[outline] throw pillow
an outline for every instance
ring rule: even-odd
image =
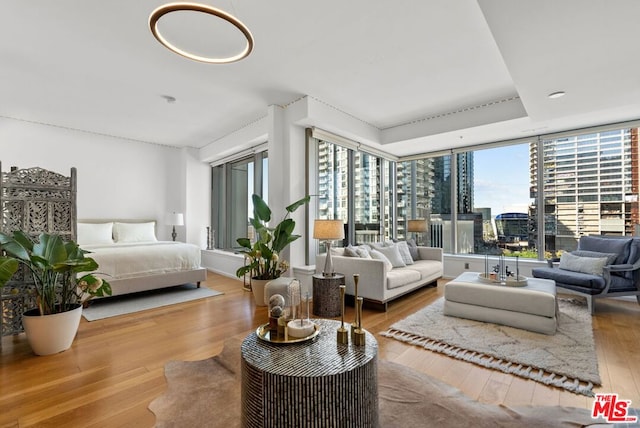
[[[367,258],[371,258],[369,251],[369,247],[366,245],[362,245],[356,246],[350,245],[344,249],[344,255],[347,256],[352,257]]]
[[[406,241],[400,241],[396,243],[396,245],[399,250],[400,255],[405,265],[410,265],[414,264],[414,260],[412,256],[408,245]]]
[[[384,254],[379,251],[373,248],[370,252],[371,258],[374,259],[383,261],[385,264],[387,271],[390,271],[393,267],[392,263],[389,260]]]
[[[613,265],[618,255],[614,253],[605,253],[593,251],[581,250],[576,250],[571,252],[571,254],[580,257],[591,257],[596,258],[607,257],[607,261],[606,265]]]
[[[333,255],[342,256],[346,256],[345,252],[345,248],[341,247],[331,247],[331,254]]]
[[[416,261],[421,259],[420,256],[417,246],[416,242],[415,240],[411,238],[406,240],[411,255],[413,260]]]
[[[386,240],[388,241],[380,242],[374,242],[370,243],[370,245],[371,247],[376,249],[393,246],[394,244],[394,242],[390,240]]]
[[[350,257],[359,257],[359,255],[357,253],[357,249],[354,247],[350,245],[350,246],[344,248],[344,255]]]
[[[602,276],[604,267],[607,263],[608,257],[580,257],[566,252],[561,255],[559,267],[561,269],[595,275]]]
[[[377,250],[386,256],[391,263],[394,268],[399,267],[405,267],[406,265],[403,260],[397,245],[391,245],[393,246],[377,248]]]
[[[112,234],[113,228],[113,222],[105,223],[85,223],[77,222],[77,241],[78,245],[105,244],[113,244]]]
[[[113,234],[115,242],[156,242],[157,240],[155,233],[155,222],[133,223],[125,223],[115,222],[113,228]]]

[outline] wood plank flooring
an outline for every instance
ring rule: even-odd
[[[70,350],[53,356],[39,357],[32,354],[24,335],[3,337],[0,355],[0,428],[41,426],[72,427],[152,427],[156,418],[147,408],[149,403],[166,389],[163,367],[168,360],[200,360],[218,354],[226,338],[237,335],[243,337],[267,319],[266,309],[254,305],[251,293],[243,292],[241,281],[210,273],[204,285],[226,293],[220,296],[93,322],[82,320],[77,338]],[[514,405],[559,405],[591,408],[593,399],[463,362],[377,335],[393,324],[440,297],[444,280],[436,288],[425,288],[390,304],[386,313],[365,309],[363,325],[378,338],[380,358],[401,363],[440,379],[460,389],[471,398],[487,403]],[[640,305],[634,302],[607,299],[597,301],[594,328],[599,367],[603,385],[596,392],[617,392],[621,398],[631,400],[634,407],[640,407]],[[348,307],[347,318],[353,318],[353,309]]]

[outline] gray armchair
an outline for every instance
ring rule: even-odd
[[[590,313],[594,312],[593,299],[602,297],[635,296],[640,304],[640,238],[636,237],[610,236],[582,236],[579,241],[577,250],[567,254],[563,254],[559,264],[551,263],[549,267],[532,268],[532,277],[555,280],[557,287],[566,293],[580,295],[586,297]]]

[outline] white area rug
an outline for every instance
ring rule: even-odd
[[[510,373],[546,384],[563,388],[576,393],[593,396],[592,388],[594,384],[601,385],[598,369],[593,336],[591,318],[585,300],[558,298],[560,312],[558,330],[555,335],[547,335],[495,324],[444,316],[443,311],[444,299],[440,298],[435,302],[391,326],[383,335],[486,367]]]
[[[173,287],[121,296],[93,300],[88,308],[83,309],[83,317],[89,321],[92,321],[136,312],[190,301],[214,296],[224,294],[221,292],[213,290],[206,287],[197,288],[193,283],[181,286]]]

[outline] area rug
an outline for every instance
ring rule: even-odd
[[[204,287],[198,288],[193,283],[180,286],[153,290],[125,295],[92,300],[89,307],[83,309],[83,317],[89,321],[93,321],[141,311],[219,295],[224,293]]]
[[[587,309],[586,301],[580,299],[558,298],[560,313],[556,335],[546,335],[510,327],[446,316],[443,313],[444,298],[440,298],[432,304],[394,324],[382,335],[412,344],[459,359],[526,378],[588,396],[593,396],[592,386],[601,384],[598,368],[590,314]]]
[[[381,427],[487,427],[572,427],[589,426],[603,421],[591,419],[590,410],[556,406],[540,407],[526,406],[513,408],[479,403],[467,397],[455,388],[429,376],[401,365],[385,361],[379,361],[378,369],[379,419]],[[170,361],[165,366],[165,374],[168,386],[165,392],[149,404],[149,409],[156,415],[156,427],[162,428],[177,427],[241,427],[241,395],[240,340],[233,339],[227,342],[221,354],[206,360],[198,361]],[[339,421],[327,421],[326,426],[343,426]]]

